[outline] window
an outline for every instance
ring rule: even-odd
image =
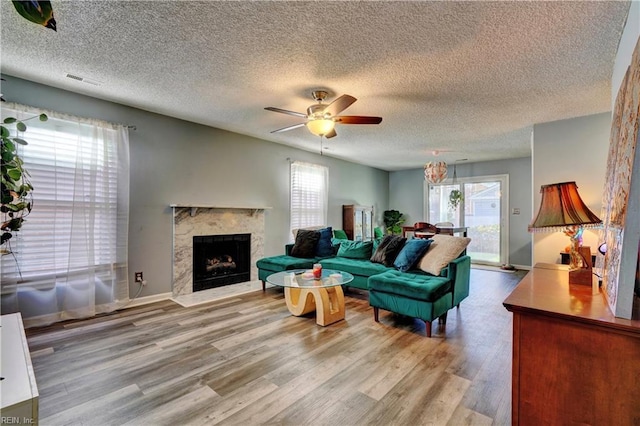
[[[312,226],[326,225],[327,221],[328,189],[328,167],[313,164],[300,162],[291,162],[291,186],[290,213],[291,229],[297,229]]]
[[[125,127],[99,121],[78,118],[47,112],[48,122],[27,121],[28,129],[23,138],[29,142],[19,150],[33,187],[33,208],[22,227],[11,240],[11,249],[16,255],[16,261],[10,256],[2,256],[2,283],[17,283],[19,287],[46,289],[60,287],[66,287],[65,303],[72,299],[71,293],[82,286],[82,303],[75,297],[74,308],[101,302],[108,303],[128,297],[128,287],[126,275],[129,182],[128,135]],[[2,110],[2,115],[25,119],[41,113],[28,107],[11,106]],[[63,311],[69,308],[59,301]],[[71,314],[67,317],[83,317]]]

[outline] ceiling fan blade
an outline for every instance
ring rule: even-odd
[[[337,116],[339,117],[334,117],[334,121],[338,123],[347,124],[378,124],[382,121],[382,117],[364,116]]]
[[[346,94],[341,96],[335,100],[324,109],[323,114],[330,114],[330,116],[335,116],[347,108],[357,100],[355,97]]]
[[[332,129],[330,132],[323,136],[328,139],[328,138],[332,138],[338,135],[337,134],[335,130],[336,129]]]
[[[269,133],[275,133],[287,131],[295,129],[300,127],[305,126],[306,123],[300,123],[298,124],[297,124],[289,126],[272,131]]]
[[[288,110],[283,109],[274,107],[266,107],[265,110],[291,115],[304,118],[308,118],[306,114]]]

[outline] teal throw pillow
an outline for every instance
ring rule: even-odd
[[[383,238],[384,236],[384,235],[383,231],[381,227],[375,227],[374,230],[374,238]]]
[[[382,242],[383,241],[383,237],[379,237],[381,238],[377,238],[373,239],[373,243],[372,252],[375,253],[379,246]]]
[[[345,231],[344,230],[336,229],[334,230],[333,231],[333,237],[337,239],[346,240],[348,240],[348,237]]]
[[[397,256],[393,264],[400,272],[406,272],[414,266],[426,252],[433,241],[430,239],[411,239],[406,241],[405,245]]]
[[[337,253],[342,242],[346,241],[348,241],[344,239],[332,238],[331,240],[333,252],[333,255],[337,255]]]
[[[315,250],[315,257],[328,257],[333,256],[334,252],[333,253],[332,236],[332,227],[328,227],[317,230],[320,235]]]
[[[354,241],[346,240],[341,242],[337,255],[341,257],[356,259],[367,259],[367,260],[371,257],[373,245],[372,241]]]

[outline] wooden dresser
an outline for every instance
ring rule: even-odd
[[[640,425],[640,321],[615,318],[608,307],[605,298],[597,287],[569,285],[567,267],[563,265],[538,264],[524,278],[504,302],[504,306],[513,313],[512,424],[517,425],[559,425],[578,424],[601,425]]]

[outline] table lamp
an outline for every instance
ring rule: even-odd
[[[571,240],[570,250],[569,283],[588,285],[592,285],[592,260],[590,247],[582,247],[582,233],[585,228],[597,228],[603,223],[583,202],[577,190],[576,182],[564,182],[541,186],[542,201],[537,216],[529,226],[529,232],[552,232],[563,231]]]

